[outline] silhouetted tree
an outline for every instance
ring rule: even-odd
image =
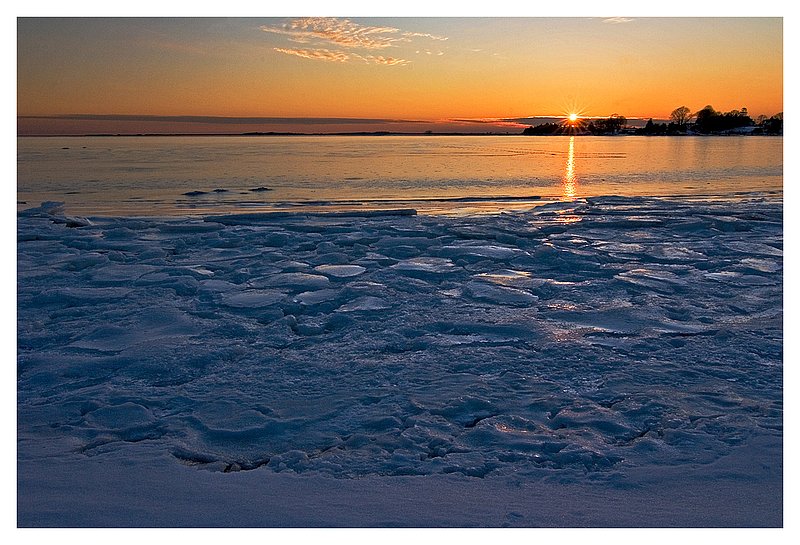
[[[783,131],[783,113],[781,112],[765,120],[760,124],[763,133],[766,134],[780,135]]]
[[[670,115],[670,120],[674,123],[679,126],[683,126],[687,124],[692,116],[691,111],[687,106],[682,106],[672,111]]]
[[[746,108],[739,110],[732,110],[724,114],[716,111],[709,105],[697,112],[696,117],[695,128],[702,133],[708,133],[725,131],[741,127],[751,126],[755,123],[749,116]]]
[[[635,131],[635,134],[642,135],[664,135],[668,133],[668,129],[666,124],[662,123],[654,123],[652,119],[649,119],[643,128],[640,128]]]
[[[593,134],[616,134],[627,124],[627,119],[623,116],[616,114],[611,114],[613,115],[606,119],[596,119],[586,128]]]
[[[695,123],[697,129],[701,132],[708,132],[711,123],[711,119],[719,115],[714,109],[711,105],[706,105],[705,107],[698,111],[695,115],[696,120]]]

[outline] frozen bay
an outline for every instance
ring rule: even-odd
[[[20,526],[341,526],[780,526],[782,522],[782,201],[774,197],[726,201],[604,197],[541,206],[526,212],[457,217],[380,214],[301,214],[156,218],[70,218],[54,203],[20,213],[18,220],[18,518]]]

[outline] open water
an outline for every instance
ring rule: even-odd
[[[524,208],[550,201],[609,195],[735,198],[744,194],[782,194],[783,137],[639,137],[413,136],[297,136],[290,137],[168,136],[158,137],[18,137],[18,209],[24,209],[48,201],[65,201],[68,214],[92,216],[161,216],[289,210],[325,210],[413,208],[423,213],[472,213]]]

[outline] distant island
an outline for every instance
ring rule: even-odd
[[[689,107],[682,106],[673,110],[668,123],[654,123],[652,118],[648,120],[645,126],[637,128],[628,126],[626,117],[614,114],[608,118],[589,119],[577,118],[573,121],[568,120],[558,123],[546,123],[525,128],[521,134],[526,135],[650,135],[783,135],[783,112],[768,117],[762,114],[755,119],[750,117],[746,108],[723,113],[715,110],[710,104],[695,113],[691,113]]]

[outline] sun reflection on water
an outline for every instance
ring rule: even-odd
[[[570,136],[567,161],[562,182],[562,200],[575,200],[577,196],[577,177],[575,171],[574,148],[575,136]]]

